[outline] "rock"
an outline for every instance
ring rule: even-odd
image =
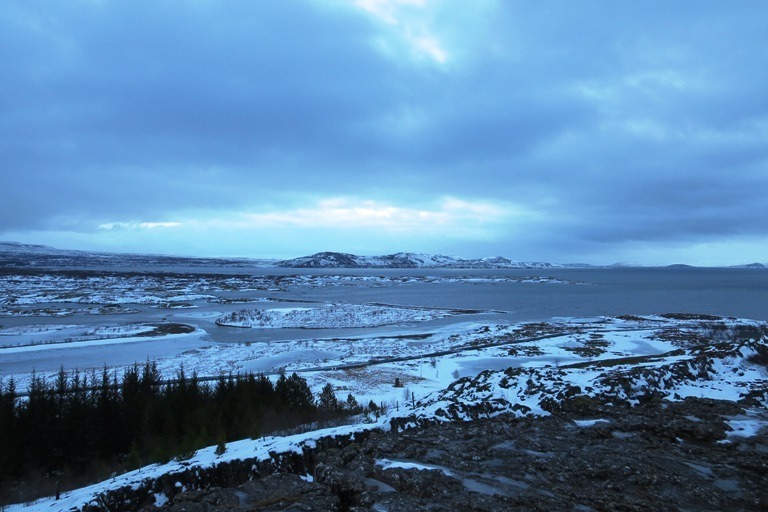
[[[364,481],[365,473],[356,472],[350,471],[342,467],[328,465],[320,462],[315,468],[314,475],[315,481],[329,488],[333,494],[339,497],[340,502],[345,506],[349,506],[361,504],[361,496],[367,490]]]
[[[693,398],[678,402],[652,401],[637,407],[613,406],[575,396],[556,414],[544,417],[519,417],[511,413],[464,422],[431,422],[387,432],[377,431],[361,436],[324,440],[313,453],[306,453],[294,464],[283,464],[281,472],[269,474],[264,466],[244,484],[182,491],[161,507],[145,507],[162,512],[211,512],[245,510],[395,511],[452,510],[498,511],[515,509],[539,511],[606,510],[763,510],[768,507],[768,436],[763,434],[747,439],[727,440],[727,418],[746,414],[742,405],[732,402]],[[109,505],[112,512],[140,509],[114,500]],[[304,473],[305,464],[312,464],[313,479]],[[222,470],[209,475],[218,478]]]
[[[326,486],[313,482],[304,481],[299,475],[283,474],[275,474],[264,478],[245,483],[238,488],[242,495],[241,509],[266,511],[279,510],[340,510],[340,500]]]

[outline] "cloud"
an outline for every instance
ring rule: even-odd
[[[183,225],[178,222],[113,222],[111,223],[105,223],[98,226],[98,229],[108,231],[133,230],[168,228],[175,228]]]
[[[376,46],[384,55],[396,59],[400,56],[397,47],[403,45],[409,54],[417,60],[425,58],[437,64],[446,64],[449,60],[449,54],[438,36],[433,17],[436,11],[441,10],[441,2],[422,0],[356,0],[353,4],[377,20],[383,22],[385,36],[376,38]]]
[[[354,4],[363,10],[371,14],[382,21],[389,24],[396,25],[401,23],[403,7],[414,7],[424,8],[425,4],[425,0],[355,0]]]
[[[759,64],[768,60],[768,5],[750,0],[733,5],[654,2],[639,4],[478,2],[470,4],[429,0],[340,0],[336,2],[140,2],[140,8],[114,1],[63,5],[10,0],[0,5],[0,84],[1,236],[48,237],[52,233],[88,234],[145,246],[150,232],[195,239],[200,253],[207,248],[186,222],[225,222],[269,229],[319,230],[330,241],[330,231],[355,229],[379,232],[379,241],[367,234],[367,242],[395,252],[398,232],[426,232],[429,226],[464,226],[480,238],[452,237],[458,231],[434,229],[452,249],[462,240],[485,241],[465,245],[467,251],[491,251],[521,257],[617,254],[638,243],[677,252],[677,240],[724,254],[722,240],[743,248],[743,241],[768,238],[768,144],[768,79]],[[152,229],[141,222],[184,224]],[[437,234],[428,243],[440,251]]]
[[[526,211],[512,204],[454,198],[443,198],[435,204],[418,208],[377,201],[345,197],[335,197],[322,199],[307,207],[256,212],[235,212],[222,216],[207,214],[190,217],[182,223],[186,226],[195,226],[201,229],[248,230],[254,231],[279,229],[288,232],[319,230],[353,231],[366,232],[365,238],[373,238],[375,233],[402,236],[475,240],[501,236],[501,232],[508,230],[510,222],[526,222],[536,217],[536,213]]]

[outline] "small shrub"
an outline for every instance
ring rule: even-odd
[[[180,462],[188,460],[192,458],[195,454],[195,450],[191,450],[185,451],[181,453],[180,453],[174,457],[173,458],[174,461]]]

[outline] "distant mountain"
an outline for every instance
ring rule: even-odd
[[[140,269],[148,267],[267,267],[274,265],[275,260],[262,260],[246,258],[209,258],[139,254],[82,251],[60,249],[42,245],[24,244],[16,242],[0,241],[0,268],[59,268],[72,269],[103,268]]]
[[[363,256],[339,252],[322,252],[307,256],[280,261],[243,258],[209,258],[100,252],[60,249],[49,246],[0,241],[0,268],[112,268],[119,267],[139,269],[143,267],[271,267],[275,266],[287,268],[404,268],[525,269],[560,268],[573,265],[561,265],[542,262],[522,262],[499,256],[475,259],[466,259],[452,256],[405,252],[379,256]],[[580,264],[572,266],[585,267],[589,265]]]
[[[768,268],[765,264],[757,262],[752,263],[739,265],[734,266],[734,268]]]
[[[61,251],[45,245],[23,244],[18,242],[6,241],[0,241],[0,252],[50,252]]]
[[[475,259],[467,259],[450,256],[403,252],[380,256],[361,256],[347,253],[331,252],[321,252],[311,255],[277,262],[277,266],[288,268],[469,268],[487,269],[494,268],[510,268],[519,269],[542,268],[559,268],[564,266],[543,262],[522,262],[514,261],[504,257],[494,257]]]
[[[768,267],[762,263],[754,262],[754,263],[735,265],[727,267],[722,268],[752,268],[763,269]],[[680,269],[685,268],[697,268],[696,266],[687,264],[683,264],[677,263],[679,264],[674,264],[666,266],[666,268],[676,268]]]

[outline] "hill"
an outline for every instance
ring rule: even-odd
[[[101,252],[60,249],[43,245],[24,244],[16,242],[0,242],[0,268],[61,268],[65,269],[104,268],[188,267],[259,267],[272,266],[275,260],[265,260],[246,258],[212,258],[123,253]]]
[[[479,269],[507,268],[516,269],[558,268],[564,265],[539,262],[524,262],[514,261],[501,256],[475,259],[468,259],[450,256],[403,252],[380,256],[361,256],[347,253],[333,252],[322,252],[311,255],[277,262],[277,266],[288,268],[446,268]]]

